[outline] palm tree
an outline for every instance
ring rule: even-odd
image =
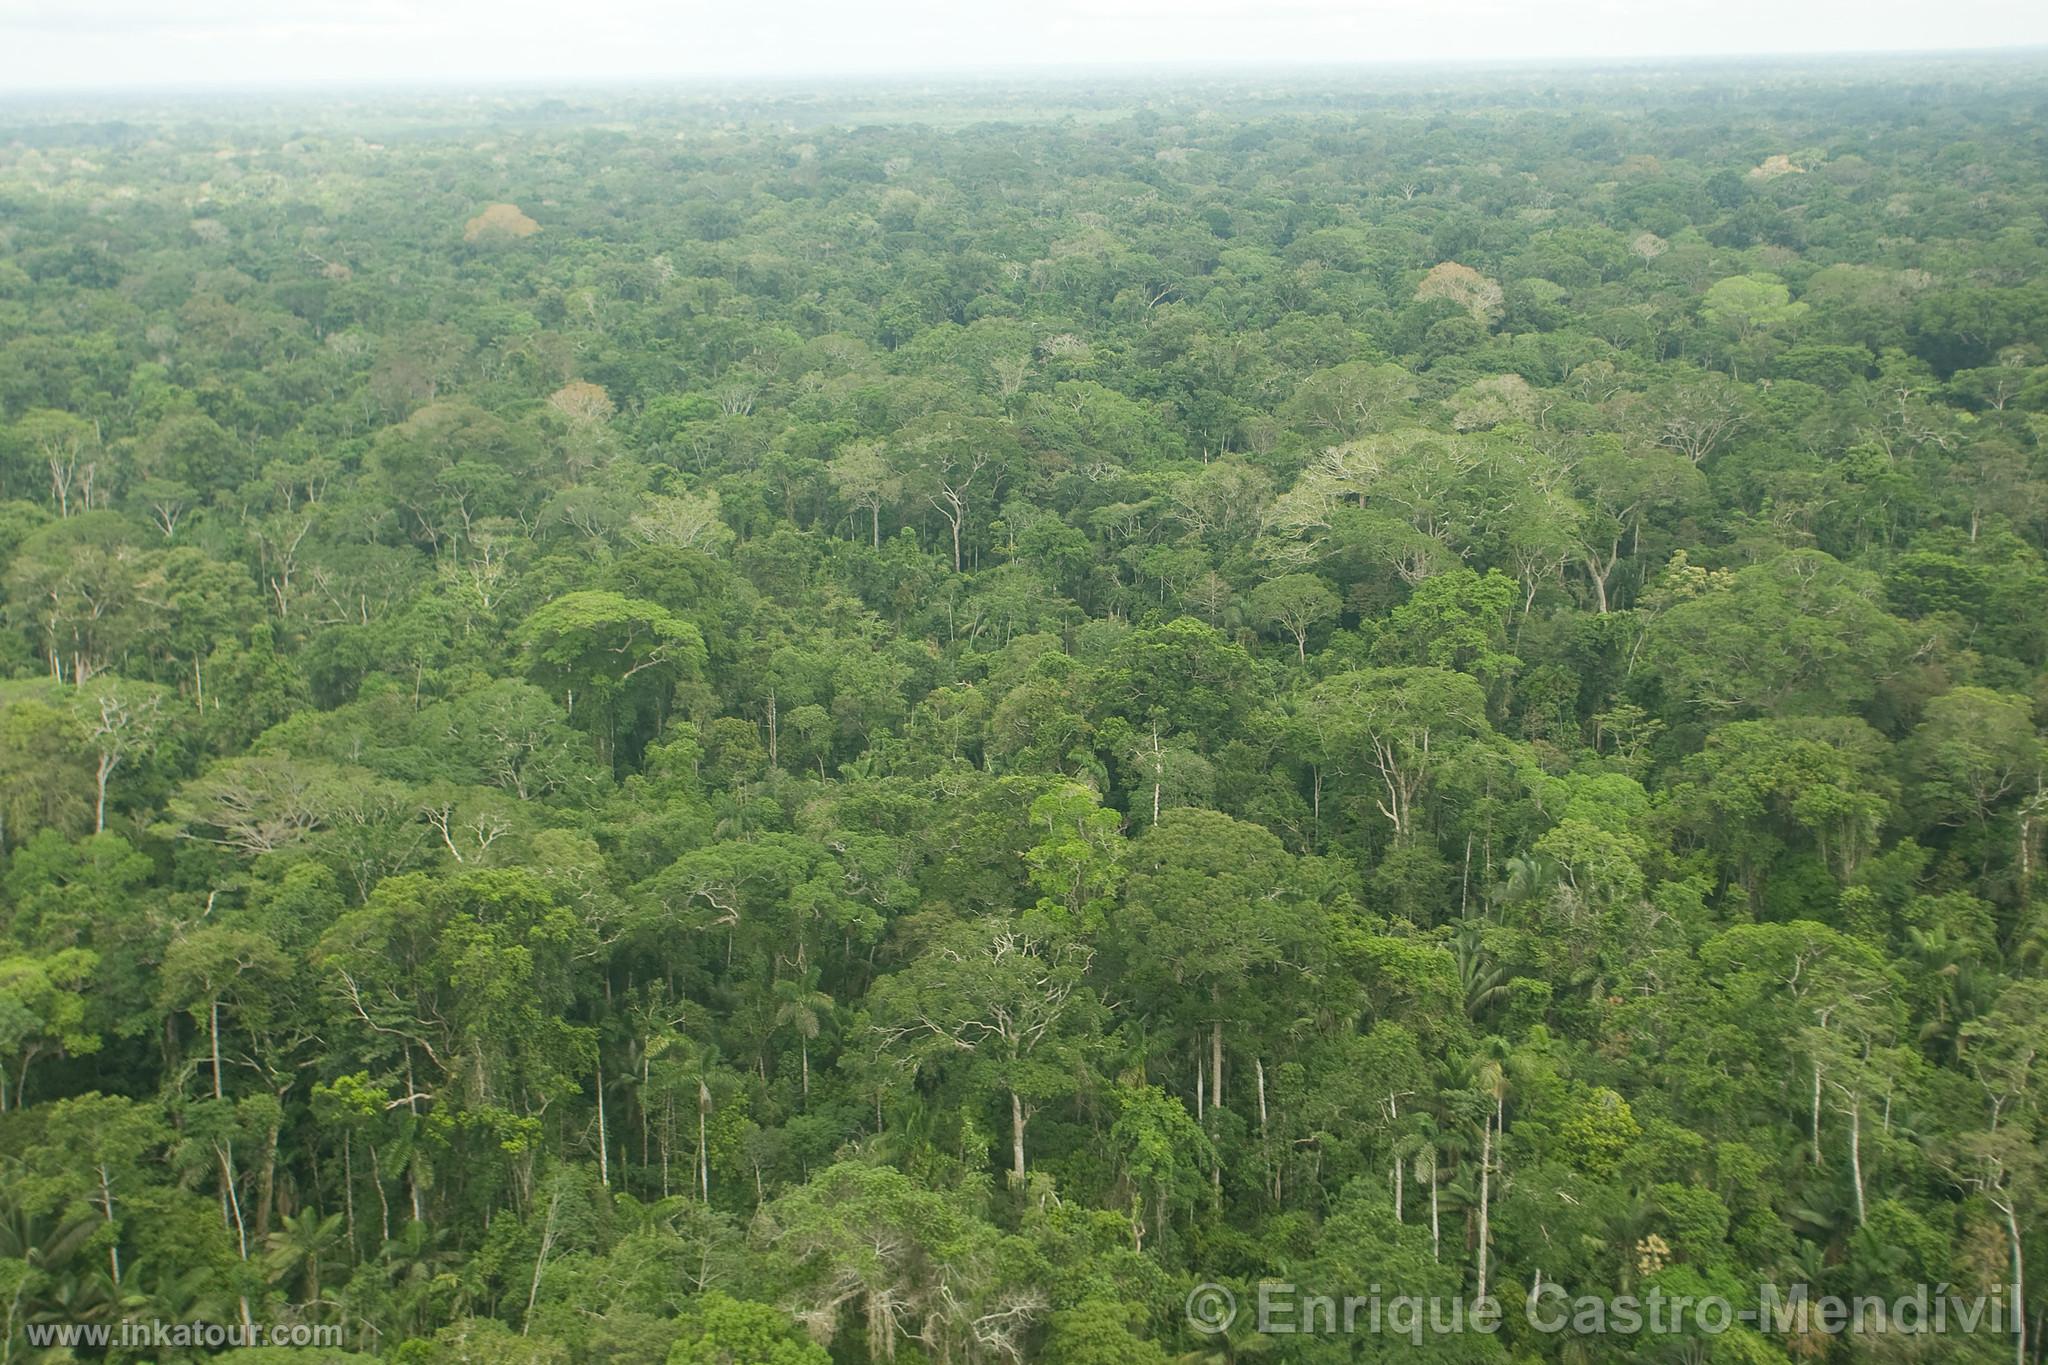
[[[100,1226],[100,1219],[90,1214],[63,1219],[30,1214],[18,1204],[10,1200],[0,1204],[0,1261],[22,1262],[27,1269],[15,1282],[15,1291],[7,1298],[4,1314],[0,1314],[0,1363],[13,1359],[13,1345],[25,1321],[47,1319],[52,1278],[83,1249]]]
[[[94,1265],[80,1265],[68,1273],[52,1272],[33,1309],[25,1315],[28,1321],[46,1322],[94,1323],[116,1319],[144,1303],[127,1292],[126,1286],[114,1284],[109,1271]]]
[[[48,1270],[60,1265],[77,1252],[99,1227],[99,1219],[87,1213],[62,1219],[28,1213],[21,1205],[10,1200],[0,1205],[0,1260],[24,1261],[33,1270]]]
[[[614,1083],[630,1092],[639,1120],[643,1172],[653,1167],[650,1136],[650,1111],[656,1107],[652,1070],[655,1059],[675,1041],[686,1017],[682,1002],[669,999],[667,984],[658,981],[632,992],[626,1011],[630,1022],[623,1049],[624,1067]]]
[[[1491,1113],[1482,1113],[1482,1140],[1479,1173],[1477,1276],[1476,1300],[1483,1301],[1487,1298],[1490,1243],[1490,1182],[1500,1136],[1504,1125],[1504,1102],[1509,1089],[1509,1073],[1512,1057],[1511,1044],[1497,1036],[1490,1036],[1482,1044],[1472,1071],[1474,1087],[1482,1097],[1491,1100]]]
[[[122,1289],[129,1295],[124,1307],[129,1313],[145,1308],[150,1315],[169,1321],[230,1321],[238,1316],[242,1308],[236,1296],[211,1267],[178,1268],[145,1260],[138,1262],[124,1278]],[[187,1356],[160,1358],[168,1360],[199,1361],[210,1358],[213,1352],[196,1350]]]
[[[1507,859],[1504,865],[1506,876],[1495,893],[1495,900],[1511,903],[1538,899],[1546,895],[1557,884],[1560,868],[1555,860],[1542,854],[1518,854]]]
[[[1930,984],[1932,1016],[1919,1030],[1919,1041],[1938,1048],[1949,1063],[1959,1062],[1963,1047],[1963,1026],[1986,1010],[1998,989],[1997,979],[1974,961],[1969,944],[1958,941],[1945,927],[1937,925],[1928,929],[1908,928],[1908,955],[1917,966],[1916,978]]]
[[[1424,1183],[1428,1191],[1432,1256],[1433,1260],[1440,1260],[1441,1228],[1440,1210],[1441,1184],[1441,1158],[1445,1145],[1445,1133],[1436,1116],[1424,1108],[1413,1112],[1410,1122],[1411,1130],[1407,1143],[1416,1179]]]
[[[392,1315],[382,1335],[397,1339],[431,1334],[433,1322],[460,1318],[469,1311],[469,1297],[456,1271],[465,1258],[452,1247],[454,1229],[447,1227],[432,1230],[424,1221],[410,1221],[382,1248],[377,1264],[385,1286]]]
[[[709,1204],[709,1118],[738,1082],[738,1078],[720,1066],[723,1054],[717,1042],[707,1039],[692,1040],[678,1039],[666,1050],[675,1060],[661,1059],[662,1083],[669,1106],[679,1099],[687,1106],[693,1099],[697,1113],[697,1138],[695,1183],[700,1201]]]
[[[2038,968],[2048,963],[2048,900],[2038,903],[2030,920],[2021,927],[2016,937],[2013,956],[2022,965]]]
[[[1484,1014],[1507,997],[1512,977],[1510,970],[1494,956],[1484,942],[1485,921],[1469,918],[1460,922],[1453,944],[1466,1015],[1476,1022]]]
[[[280,1230],[268,1235],[265,1259],[267,1278],[274,1284],[281,1284],[296,1271],[302,1273],[302,1302],[315,1306],[322,1301],[321,1274],[322,1262],[330,1255],[340,1238],[342,1215],[334,1214],[323,1217],[314,1209],[305,1209],[296,1215],[282,1217]]]
[[[1205,1346],[1174,1358],[1174,1365],[1235,1365],[1242,1360],[1263,1358],[1275,1349],[1278,1339],[1272,1334],[1257,1331],[1252,1314],[1240,1311],[1226,1328],[1207,1337]]]
[[[814,969],[801,977],[780,978],[774,984],[774,996],[776,1001],[775,1022],[777,1026],[794,1028],[799,1040],[802,1072],[801,1091],[806,1109],[809,1095],[808,1043],[819,1036],[821,1025],[835,1005],[832,997],[817,988],[818,975]]]

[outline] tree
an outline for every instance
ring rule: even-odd
[[[880,549],[879,520],[881,510],[902,495],[903,478],[891,464],[886,447],[877,441],[850,443],[834,457],[828,467],[829,475],[841,498],[856,511],[867,511],[871,522],[871,548]]]
[[[1596,593],[1596,610],[1604,615],[1610,608],[1610,583],[1627,547],[1631,554],[1640,547],[1643,529],[1653,512],[1681,507],[1704,491],[1706,481],[1681,456],[1657,450],[1629,453],[1607,446],[1590,453],[1576,468],[1580,496],[1587,513],[1579,522],[1579,558]]]
[[[1406,427],[1325,449],[1265,514],[1261,550],[1275,565],[1303,569],[1342,557],[1385,567],[1410,586],[1492,542],[1518,498],[1527,496],[1531,474],[1519,452],[1492,434],[1458,435]]]
[[[695,1300],[677,1321],[682,1330],[666,1358],[666,1365],[826,1365],[830,1358],[823,1348],[803,1337],[789,1317],[766,1305],[734,1299],[714,1289]]]
[[[1255,675],[1253,661],[1246,651],[1210,625],[1183,616],[1159,627],[1133,632],[1119,642],[1101,670],[1088,681],[1104,710],[1128,720],[1134,729],[1160,724],[1168,731],[1198,737],[1204,748],[1218,746],[1229,738],[1249,706],[1248,690]]]
[[[1880,594],[1873,578],[1818,551],[1799,550],[1737,572],[1728,583],[1676,604],[1651,623],[1649,636],[1653,665],[1672,704],[1713,715],[1823,711],[1870,700],[1880,681],[1896,667],[1905,647],[1904,629],[1877,604]]]
[[[83,513],[48,525],[26,537],[7,568],[5,581],[9,618],[26,630],[54,679],[80,685],[115,664],[134,640],[139,626],[139,590],[146,564],[142,552],[129,543],[130,526],[113,513]]]
[[[1192,1213],[1204,1196],[1204,1170],[1215,1170],[1218,1157],[1209,1139],[1178,1098],[1158,1086],[1126,1087],[1117,1093],[1117,1116],[1111,1131],[1123,1182],[1129,1191],[1129,1227],[1133,1252],[1142,1252],[1148,1235],[1156,1244],[1168,1235],[1174,1210]]]
[[[1322,579],[1308,574],[1289,574],[1263,582],[1250,595],[1249,604],[1256,619],[1279,628],[1296,641],[1299,661],[1306,663],[1306,638],[1314,625],[1337,616],[1341,605],[1336,595]]]
[[[338,808],[336,795],[345,775],[331,765],[276,755],[226,760],[183,785],[167,804],[167,815],[181,836],[223,845],[251,858],[292,848],[332,821]]]
[[[1680,454],[1697,468],[1747,421],[1742,392],[1734,382],[1714,371],[1675,385],[1645,404],[1656,441]]]
[[[2041,1041],[2048,1036],[2048,983],[2031,979],[2007,986],[1989,1016],[1966,1027],[1969,1065],[1983,1091],[1988,1109],[1988,1127],[1961,1140],[1954,1169],[2000,1214],[2008,1239],[2014,1300],[2016,1365],[2028,1360],[2028,1322],[2025,1306],[2025,1271],[2023,1214],[2037,1207],[2042,1191],[2042,1159],[2033,1138],[2041,1108],[2034,1082],[2048,1066]]]
[[[930,943],[905,970],[879,983],[871,998],[884,1045],[904,1056],[916,1069],[943,1073],[958,1065],[967,1069],[969,1093],[1007,1092],[1011,1132],[1011,1180],[1021,1188],[1026,1178],[1026,1128],[1038,1105],[1065,1092],[1077,1072],[1085,1070],[1087,1038],[1096,1025],[1096,1006],[1085,981],[1093,952],[1028,915],[1019,920],[986,920],[955,926]]]
[[[2048,751],[2035,731],[2032,705],[2023,698],[1978,687],[1960,687],[1928,701],[1923,719],[1906,746],[1916,780],[1916,808],[1937,822],[1982,824],[2007,800],[2037,798],[2048,773]]]
[[[966,539],[979,508],[996,502],[1001,488],[1022,459],[1022,450],[1006,425],[982,418],[935,415],[906,428],[892,445],[892,464],[902,470],[906,488],[940,514],[950,533],[954,573],[964,572]]]
[[[1744,340],[1760,332],[1787,326],[1805,315],[1809,308],[1805,303],[1792,303],[1788,289],[1780,280],[1768,275],[1754,274],[1729,277],[1718,282],[1707,291],[1701,306],[1702,315],[1709,323],[1727,330]]]
[[[521,801],[568,799],[598,790],[603,779],[575,732],[564,724],[562,712],[542,689],[513,679],[501,679],[429,709],[424,716],[426,730],[452,769],[466,780],[480,781],[508,792]]]
[[[514,241],[532,236],[540,231],[540,226],[515,205],[504,203],[495,203],[487,206],[464,225],[464,240],[472,244]]]
[[[1302,381],[1284,410],[1298,427],[1330,445],[1342,444],[1395,425],[1407,414],[1417,389],[1413,375],[1398,365],[1357,361],[1322,370]]]
[[[1485,695],[1478,683],[1468,676],[1438,668],[1407,667],[1350,671],[1320,683],[1308,695],[1301,722],[1308,728],[1319,763],[1328,772],[1361,778],[1372,807],[1387,821],[1394,844],[1403,845],[1414,839],[1424,818],[1423,801],[1444,765],[1456,757],[1460,744],[1488,736]]]
[[[439,882],[416,873],[384,878],[361,906],[335,920],[311,955],[327,994],[335,1036],[353,1039],[357,1054],[394,1082],[407,1110],[462,1116],[447,1138],[456,1144],[452,1159],[473,1163],[467,1179],[487,1190],[507,1190],[519,1209],[529,1208],[537,1189],[541,1116],[578,1091],[594,1060],[592,1030],[570,1021],[579,963],[594,955],[593,932],[526,869],[471,869]],[[424,1217],[420,1171],[409,1171],[416,1217]]]
[[[243,1021],[253,1032],[264,1026],[264,1015],[279,1003],[276,997],[292,979],[292,965],[271,941],[253,933],[211,925],[177,941],[166,950],[159,991],[164,1004],[189,1013],[207,1040],[207,1067],[213,1099],[226,1097],[222,1033],[224,1008],[237,1016],[250,1016]]]
[[[817,974],[813,973],[805,977],[787,977],[776,980],[774,992],[776,999],[776,1024],[794,1030],[799,1039],[802,1093],[807,1103],[811,1089],[810,1046],[817,1038],[833,1007],[833,997],[816,988]]]
[[[1118,923],[1122,952],[1151,994],[1171,1002],[1172,1016],[1195,1042],[1197,1117],[1226,1103],[1226,1060],[1231,1026],[1247,1029],[1260,1015],[1259,989],[1288,958],[1304,948],[1313,919],[1283,848],[1269,832],[1213,811],[1187,809],[1168,812],[1132,846],[1123,912]],[[1207,1057],[1199,1043],[1205,1033]]]
[[[1042,1358],[1052,1365],[1167,1365],[1169,1358],[1159,1344],[1142,1334],[1142,1315],[1130,1307],[1105,1299],[1089,1299],[1075,1307],[1054,1311],[1049,1317]]]
[[[1859,722],[1845,718],[1731,722],[1714,732],[1703,751],[1685,761],[1682,778],[1673,793],[1672,812],[1697,837],[1727,858],[1755,906],[1760,903],[1762,877],[1783,849],[1796,841],[1810,840],[1819,857],[1846,883],[1852,881],[1863,859],[1873,853],[1898,788],[1886,772],[1891,752],[1881,737]]]
[[[104,674],[78,693],[79,727],[95,760],[94,833],[105,830],[108,783],[114,772],[124,764],[144,760],[158,748],[170,727],[170,716],[165,706],[166,690],[147,684],[130,683]]]
[[[0,957],[0,1114],[25,1103],[29,1068],[39,1056],[86,1056],[99,1050],[102,1040],[87,1022],[87,992],[98,965],[98,954],[85,948],[64,948],[45,957],[19,955]]]
[[[64,698],[0,687],[0,851],[25,843],[37,830],[47,828],[70,832],[83,825],[88,815],[93,786],[88,765],[80,759],[84,739],[78,732],[74,709],[63,704]]]
[[[1485,326],[1498,319],[1503,309],[1504,294],[1499,284],[1469,267],[1454,261],[1444,261],[1431,268],[1416,289],[1415,298],[1420,301],[1438,299],[1446,300],[1467,311],[1475,322]]]
[[[705,645],[697,627],[656,604],[614,592],[585,590],[564,594],[533,612],[515,634],[525,650],[530,674],[546,691],[562,697],[565,711],[575,721],[578,692],[584,697],[588,726],[597,737],[601,759],[614,758],[621,721],[658,724],[676,685],[698,678],[706,663]]]
[[[1708,289],[1701,303],[1702,319],[1732,340],[1731,371],[1737,354],[1754,352],[1764,339],[1793,329],[1809,311],[1809,304],[1791,301],[1789,288],[1776,277],[1762,273],[1727,277]]]
[[[29,1152],[27,1193],[37,1209],[90,1218],[101,1226],[97,1249],[105,1252],[112,1284],[121,1287],[125,1270],[121,1250],[131,1230],[131,1217],[150,1213],[155,1194],[151,1174],[172,1137],[159,1107],[153,1104],[92,1092],[54,1102],[43,1119],[44,1141]]]
[[[104,459],[98,426],[72,413],[43,409],[27,412],[15,424],[11,438],[29,451],[37,473],[44,476],[52,507],[60,519],[93,509],[96,496],[103,502],[107,495],[100,485],[101,465]]]
[[[374,439],[368,460],[383,493],[400,511],[410,536],[438,556],[446,544],[467,545],[498,518],[510,516],[523,504],[520,481],[531,478],[541,453],[531,431],[504,421],[465,401],[438,401],[419,408],[399,424],[383,428]],[[316,502],[276,513],[272,544],[288,548],[322,512]]]
[[[642,509],[631,517],[630,525],[633,535],[649,544],[672,548],[701,550],[707,553],[719,553],[731,542],[732,534],[721,519],[719,495],[714,488],[699,495],[663,496],[650,494],[643,498]]]
[[[1389,614],[1387,631],[1378,641],[1375,652],[1390,663],[1456,670],[1478,679],[1494,695],[1500,695],[1520,663],[1507,649],[1507,621],[1514,603],[1513,583],[1496,570],[1482,576],[1458,567],[1417,584],[1406,602]]]
[[[1816,1043],[1846,1035],[1852,1040],[1848,1052],[1861,1057],[1872,1044],[1885,1041],[1895,1025],[1898,980],[1869,946],[1811,920],[1740,926],[1719,934],[1700,949],[1701,967],[1718,988],[1728,1017],[1770,1044],[1770,1056],[1784,1061],[1803,1060],[1810,1086],[1788,1085],[1787,1094],[1809,1094],[1809,1148],[1812,1165],[1822,1165],[1822,1109],[1829,1069],[1837,1049]]]
[[[994,1355],[1013,1355],[1047,1306],[1043,1294],[1015,1279],[1015,1263],[1005,1266],[995,1231],[969,1216],[943,1194],[923,1189],[897,1170],[841,1162],[765,1206],[756,1233],[774,1249],[776,1262],[787,1268],[795,1314],[817,1340],[830,1345],[847,1313],[857,1311],[870,1360],[893,1361],[900,1340],[915,1339],[943,1353],[971,1342]]]

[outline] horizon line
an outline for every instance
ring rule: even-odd
[[[1659,51],[1496,57],[1391,56],[1361,59],[1263,59],[1254,63],[1222,58],[968,64],[885,68],[758,70],[727,74],[706,70],[605,74],[477,73],[440,77],[427,74],[315,76],[264,80],[25,84],[13,80],[0,90],[0,106],[17,106],[52,98],[155,98],[374,95],[705,94],[811,87],[820,90],[885,87],[906,82],[962,84],[995,80],[1054,85],[1091,80],[1154,80],[1173,77],[1327,79],[1364,73],[1437,74],[1508,73],[1585,75],[1690,66],[1711,68],[1746,62],[1784,66],[1805,62],[1845,65],[1950,61],[2042,63],[2048,73],[2048,41],[1996,46],[1729,50],[1691,53]]]

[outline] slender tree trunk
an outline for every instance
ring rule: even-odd
[[[671,1099],[664,1107],[664,1121],[661,1132],[660,1161],[662,1198],[669,1198],[671,1189],[670,1162],[673,1128],[673,1104]]]
[[[2017,1199],[2011,1199],[1997,1205],[2005,1217],[2011,1252],[2013,1280],[2013,1313],[2016,1325],[2015,1359],[2016,1365],[2028,1365],[2028,1329],[2025,1308],[2025,1279],[2022,1237],[2017,1219]]]
[[[102,1164],[96,1168],[99,1179],[99,1202],[104,1222],[110,1226],[114,1223],[114,1201],[111,1190],[111,1184],[106,1166]],[[119,1255],[118,1239],[110,1239],[108,1250],[112,1283],[118,1287],[121,1282],[121,1267]]]
[[[1438,1175],[1435,1149],[1433,1145],[1429,1148],[1429,1180],[1430,1220],[1432,1255],[1433,1261],[1440,1260],[1440,1232]]]
[[[390,1205],[382,1180],[380,1159],[375,1144],[370,1144],[370,1154],[372,1161],[373,1187],[377,1195],[380,1214],[380,1248],[391,1241]]]
[[[351,1265],[357,1261],[359,1254],[353,1192],[352,1134],[344,1130],[344,1204],[345,1222],[349,1244]]]
[[[418,1175],[418,1158],[416,1152],[407,1159],[407,1176],[413,1221],[424,1222],[423,1206]],[[416,1117],[418,1113],[417,1101],[418,1089],[415,1083],[412,1057],[409,1042],[405,1048],[407,1099],[409,1113]]]
[[[595,1063],[596,1113],[598,1132],[600,1179],[602,1187],[609,1188],[608,1161],[608,1143],[602,1065],[601,1056]]]
[[[2028,1266],[2019,1236],[2019,1200],[1994,1198],[1991,1203],[2005,1218],[2005,1238],[2013,1250],[2013,1330],[2018,1333],[2013,1340],[2013,1365],[2028,1365]]]
[[[1211,1043],[1211,1101],[1217,1107],[1224,1107],[1224,1028],[1220,1011],[1212,1020]],[[1220,1010],[1220,991],[1212,986],[1212,1005]]]
[[[1017,1092],[1012,1090],[1011,1094],[1012,1142],[1012,1178],[1020,1187],[1025,1179],[1025,1132],[1028,1116]]]
[[[550,1254],[556,1233],[556,1216],[561,1196],[557,1193],[551,1198],[543,1232],[522,1324],[521,1335],[525,1337],[530,1332],[531,1315],[535,1306],[546,1262]]]
[[[2041,790],[2037,784],[2037,793],[2033,799],[2021,807],[2018,825],[2017,888],[2020,904],[2027,904],[2031,898],[2033,826],[2037,813],[2048,806],[2048,791]]]
[[[1811,1163],[1816,1169],[1822,1165],[1821,1144],[1821,1111],[1822,1077],[1820,1067],[1816,1061],[1813,1068],[1811,1111],[1811,1146],[1810,1153]]]
[[[1159,791],[1165,777],[1165,761],[1159,752],[1159,726],[1153,723],[1153,825],[1159,824]]]
[[[1394,1210],[1397,1224],[1404,1222],[1404,1170],[1405,1162],[1400,1151],[1398,1136],[1398,1097],[1390,1095],[1388,1101],[1390,1121],[1395,1133],[1394,1142],[1392,1181]]]
[[[1476,1300],[1482,1302],[1486,1299],[1488,1283],[1490,1226],[1489,1217],[1490,1190],[1493,1138],[1492,1119],[1483,1120],[1484,1132],[1481,1157],[1478,1241],[1477,1288]]]
[[[700,1084],[698,1127],[699,1131],[698,1158],[700,1191],[703,1203],[708,1206],[709,1196],[707,1123],[706,1117],[709,1095]]]
[[[275,1203],[277,1156],[280,1131],[276,1122],[266,1127],[263,1163],[259,1171],[255,1225],[258,1241],[268,1236]]]
[[[106,793],[111,773],[117,762],[102,756],[99,761],[96,770],[95,833],[103,833],[105,828]]]
[[[248,1236],[246,1224],[242,1214],[237,1187],[237,1179],[232,1152],[232,1141],[215,1145],[220,1165],[225,1206],[237,1235],[239,1258],[245,1262],[248,1258]]]
[[[1254,1061],[1259,1120],[1260,1141],[1272,1180],[1272,1196],[1276,1205],[1280,1203],[1281,1191],[1280,1187],[1281,1179],[1279,1165],[1272,1157],[1265,1080],[1262,1058],[1255,1055]]]
[[[1859,1227],[1865,1226],[1866,1218],[1866,1206],[1863,1170],[1860,1155],[1860,1096],[1851,1106],[1849,1113],[1850,1126],[1849,1145],[1857,1223]]]

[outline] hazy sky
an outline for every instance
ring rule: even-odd
[[[2048,43],[2048,4],[2026,0],[945,0],[293,0],[0,0],[0,92],[40,88],[430,80],[459,81],[892,73],[1074,65],[1421,61],[1988,48]]]

